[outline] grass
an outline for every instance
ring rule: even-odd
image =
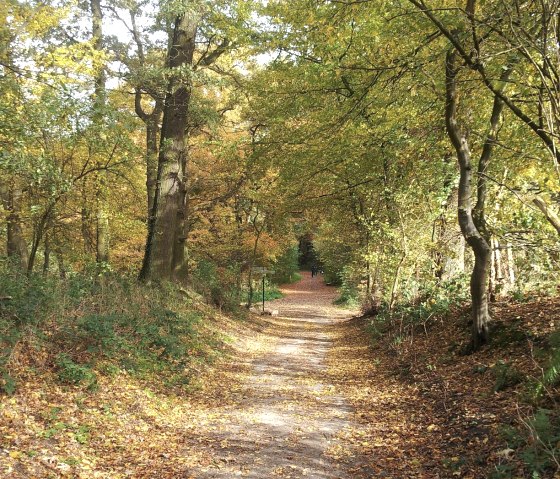
[[[5,261],[0,263],[0,290],[6,299],[0,302],[0,393],[15,394],[20,377],[34,370],[37,374],[52,373],[59,383],[91,390],[98,388],[98,375],[114,376],[124,372],[142,379],[152,379],[169,387],[187,387],[193,373],[203,363],[212,362],[222,349],[223,341],[220,335],[209,327],[212,310],[196,304],[185,296],[179,288],[169,284],[152,287],[140,284],[134,278],[111,275],[98,276],[83,274],[73,275],[65,280],[39,274],[28,277]]]
[[[276,284],[268,282],[268,279],[265,284],[265,301],[270,301],[284,297],[283,293],[279,289],[279,288]],[[258,282],[258,287],[253,290],[252,299],[252,303],[262,302],[263,297],[262,290],[262,282]],[[243,296],[247,297],[248,293],[247,291]]]

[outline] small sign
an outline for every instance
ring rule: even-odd
[[[253,267],[252,270],[255,273],[264,275],[269,274],[274,274],[275,272],[274,270],[270,270],[264,267]]]

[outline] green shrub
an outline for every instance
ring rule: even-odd
[[[377,342],[378,340],[382,338],[386,331],[386,325],[385,316],[378,315],[371,318],[366,328],[366,330],[370,336],[373,343]]]
[[[547,475],[555,470],[560,459],[560,420],[557,413],[546,409],[538,409],[534,415],[520,420],[521,425],[517,427],[507,426],[502,428],[501,433],[509,449],[523,461],[527,473],[526,477],[536,478],[552,476]],[[513,464],[505,462],[498,467],[491,477],[497,479],[511,478],[514,469]]]
[[[90,388],[97,384],[97,378],[95,374],[89,366],[76,363],[65,353],[60,353],[56,359],[56,365],[58,369],[58,378],[63,383],[75,385],[83,384]]]
[[[265,279],[265,301],[273,301],[271,300],[279,299],[283,297],[282,293],[275,284],[271,283],[268,279]],[[257,288],[253,290],[252,302],[257,303],[262,301],[262,283],[260,280]]]
[[[544,357],[545,367],[543,368],[544,372],[542,378],[535,382],[530,392],[532,401],[537,402],[541,399],[549,387],[557,386],[560,382],[560,330],[557,330],[548,336],[548,348],[541,352]]]
[[[13,395],[16,389],[16,383],[14,379],[7,371],[0,367],[0,392],[4,393],[8,395]]]
[[[339,289],[339,296],[334,300],[334,304],[341,306],[352,307],[357,307],[360,303],[358,290],[354,286],[343,283]]]
[[[51,278],[33,275],[27,276],[20,266],[7,259],[0,259],[0,294],[4,299],[0,300],[0,392],[11,394],[15,393],[16,381],[9,369],[9,361],[14,347],[24,334],[40,334],[39,326],[46,316],[63,310],[57,301],[58,293],[57,282]]]
[[[349,307],[357,307],[360,303],[359,291],[357,287],[358,282],[354,270],[350,267],[344,267],[340,277],[339,297],[334,302],[334,304]]]
[[[137,333],[140,335],[141,343],[146,348],[151,350],[161,357],[167,357],[177,359],[181,358],[187,355],[187,351],[192,345],[192,341],[195,340],[197,335],[193,326],[199,321],[200,317],[197,313],[183,314],[161,307],[152,308],[149,315],[149,321],[138,325]],[[184,340],[189,337],[188,341]]]
[[[292,246],[285,251],[274,263],[271,268],[275,272],[272,277],[272,281],[277,284],[286,284],[298,281],[301,277],[298,272],[299,270],[299,252],[297,246]]]
[[[492,369],[495,377],[494,391],[497,392],[513,387],[522,382],[524,378],[523,374],[521,373],[510,364],[502,361],[498,361]]]
[[[116,345],[116,337],[114,328],[116,320],[116,314],[110,314],[106,315],[100,314],[88,314],[79,319],[77,325],[80,335],[84,341],[90,343],[89,350],[91,351],[95,349],[102,350],[113,350]]]
[[[237,310],[240,304],[242,292],[240,286],[239,280],[241,272],[238,264],[234,264],[227,267],[219,267],[215,264],[206,260],[200,260],[197,264],[192,274],[194,289],[206,299],[212,305],[228,310]]]
[[[560,420],[557,413],[546,409],[538,409],[533,417],[522,419],[520,428],[508,427],[503,429],[502,434],[507,442],[509,448],[515,450],[517,455],[523,460],[529,475],[527,477],[537,478],[544,477],[541,475],[555,470],[560,459]],[[493,477],[500,478],[508,477],[508,468],[504,467],[501,475],[497,472]]]
[[[560,423],[557,416],[550,411],[543,409],[539,409],[533,418],[529,419],[526,424],[525,434],[526,440],[526,446],[521,455],[525,463],[530,469],[532,473],[537,472],[543,472],[555,466],[560,458],[560,451],[557,446],[560,440]]]
[[[469,301],[469,290],[466,277],[461,276],[452,280],[441,283],[436,283],[428,284],[421,288],[412,288],[404,293],[403,301],[396,304],[392,312],[388,310],[388,304],[382,304],[379,314],[387,316],[391,319],[402,320],[404,324],[423,324],[433,318],[440,318],[446,316],[454,307],[458,307],[465,302]]]

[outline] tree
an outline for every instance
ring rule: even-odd
[[[186,280],[187,273],[186,254],[186,245],[188,233],[187,205],[188,193],[188,150],[189,128],[197,127],[191,111],[193,95],[193,79],[200,68],[213,68],[215,63],[233,45],[228,35],[237,33],[225,27],[223,36],[204,32],[205,50],[195,62],[195,54],[198,32],[214,21],[219,24],[224,18],[235,17],[244,18],[248,15],[242,3],[232,10],[228,6],[216,6],[216,11],[206,18],[203,5],[195,4],[186,11],[175,12],[174,25],[165,67],[169,70],[169,78],[163,106],[163,122],[160,137],[158,164],[157,183],[152,211],[148,223],[148,233],[144,259],[140,276],[143,280],[156,279],[179,279]],[[213,43],[217,38],[219,42],[212,48]]]
[[[200,14],[196,12],[182,12],[175,17],[171,46],[168,53],[167,62],[170,69],[170,78],[164,104],[156,187],[152,213],[148,223],[148,236],[142,270],[140,274],[142,279],[172,279],[181,265],[184,254],[184,238],[187,162],[186,132],[192,84],[188,78],[188,71],[192,66],[195,48],[198,23]]]
[[[503,106],[503,102],[498,96],[494,96],[494,104],[490,121],[490,129],[484,144],[478,166],[477,201],[473,210],[472,201],[472,196],[473,169],[471,157],[471,151],[466,133],[461,127],[457,117],[458,103],[457,80],[458,69],[456,52],[452,49],[448,52],[446,60],[446,110],[445,115],[447,131],[452,144],[456,151],[460,173],[458,193],[458,218],[462,234],[474,253],[475,262],[471,277],[470,286],[472,302],[472,318],[473,322],[472,337],[472,349],[476,350],[488,340],[488,325],[490,318],[488,307],[488,282],[491,253],[490,243],[485,223],[486,181],[485,176],[497,136],[498,127]]]
[[[99,170],[96,179],[96,261],[99,263],[109,263],[109,257],[110,243],[109,234],[109,217],[107,209],[107,201],[106,197],[108,188],[106,174],[102,171],[102,165],[105,159],[98,158],[97,165]],[[104,125],[103,121],[105,113],[106,101],[106,73],[103,59],[98,67],[94,82],[93,117],[92,115],[93,127],[100,133],[99,138],[101,137]],[[101,0],[90,0],[90,4],[92,19],[92,40],[93,48],[101,55],[103,55],[103,17],[101,5]]]
[[[557,144],[560,127],[560,69],[557,20],[558,3],[554,0],[536,2],[521,0],[510,2],[486,3],[475,0],[467,0],[464,8],[448,9],[454,13],[441,17],[438,11],[422,0],[407,0],[417,9],[422,12],[448,41],[468,68],[477,73],[482,85],[500,100],[543,144],[551,157],[556,174],[560,171],[560,151]],[[513,88],[504,89],[501,71],[508,71],[507,81]],[[544,200],[540,197],[535,204],[541,204]],[[468,28],[456,28],[466,24]]]

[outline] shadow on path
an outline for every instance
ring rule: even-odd
[[[337,294],[335,289],[324,285],[321,278],[311,278],[310,273],[304,273],[301,281],[283,288],[285,297],[268,305],[279,312],[279,317],[262,319],[268,324],[262,335],[266,346],[265,352],[254,360],[242,392],[242,398],[235,407],[217,411],[205,426],[208,431],[192,431],[204,438],[205,455],[199,467],[190,471],[192,478],[227,478],[234,477],[263,478],[277,477],[330,479],[356,478],[360,460],[337,438],[344,431],[356,426],[352,421],[352,410],[341,396],[336,393],[326,374],[325,357],[332,344],[330,330],[335,325],[351,317],[353,312],[335,307],[331,304]]]

